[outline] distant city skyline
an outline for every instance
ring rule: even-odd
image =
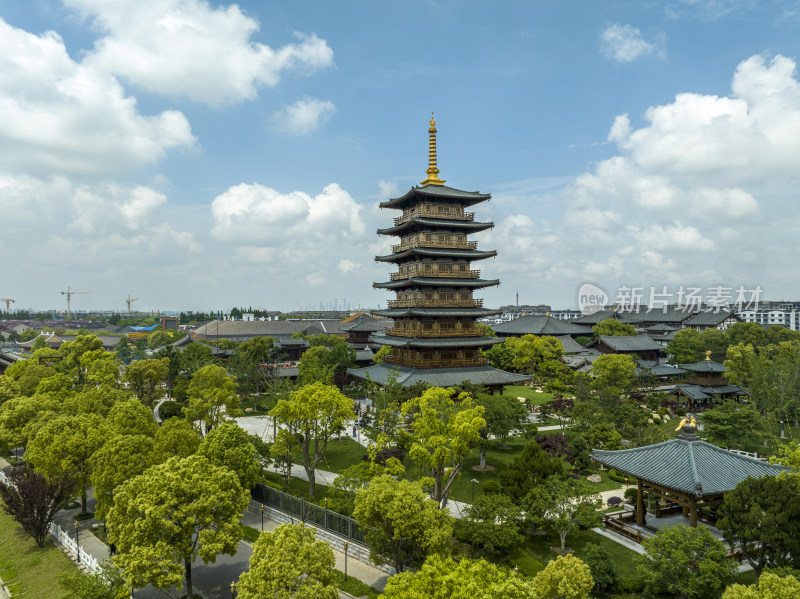
[[[391,271],[372,257],[386,253],[392,241],[375,233],[395,216],[377,205],[425,179],[428,121],[433,110],[437,121],[440,176],[452,187],[493,194],[475,218],[494,221],[495,229],[474,235],[481,248],[498,250],[498,257],[481,264],[486,278],[500,278],[501,286],[479,292],[489,308],[519,302],[572,308],[585,282],[608,290],[634,286],[762,287],[764,299],[799,298],[800,83],[798,77],[800,11],[792,0],[770,2],[669,0],[654,3],[542,2],[412,1],[399,3],[301,1],[278,3],[189,0],[7,0],[0,9],[0,297],[15,298],[14,308],[65,309],[65,289],[91,292],[73,299],[73,310],[117,309],[123,313],[129,293],[142,310],[208,310],[250,305],[287,312],[333,298],[366,308],[385,306],[392,294],[371,288]]]

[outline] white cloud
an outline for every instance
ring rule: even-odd
[[[74,62],[69,56],[59,35],[51,31],[38,36],[11,26],[0,18],[0,161],[5,169],[36,175],[56,174],[104,176],[157,161],[171,148],[191,148],[195,143],[188,121],[181,112],[169,110],[153,117],[139,114],[135,98],[128,96],[112,76],[95,68]]]
[[[343,273],[348,273],[354,271],[358,268],[358,264],[351,260],[347,259],[344,259],[339,262],[338,267],[339,271]]]
[[[304,98],[274,113],[271,118],[274,130],[297,135],[307,135],[316,130],[331,117],[335,110],[333,103],[329,101],[325,101],[314,98]]]
[[[235,4],[215,7],[202,0],[63,0],[67,5],[75,9],[107,35],[95,43],[94,50],[87,55],[86,63],[116,74],[153,92],[173,96],[185,96],[194,100],[216,106],[254,98],[259,87],[276,85],[284,73],[292,71],[307,73],[333,65],[333,52],[326,42],[315,35],[296,34],[297,42],[274,49],[251,39],[258,30],[258,23]]]
[[[614,23],[601,33],[600,38],[602,51],[618,62],[625,63],[631,62],[641,57],[649,55],[659,55],[663,53],[663,40],[651,42],[645,41],[639,29],[627,24]]]

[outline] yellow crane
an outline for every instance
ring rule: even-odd
[[[91,292],[72,291],[70,287],[68,287],[67,291],[63,291],[59,292],[63,295],[66,295],[67,299],[67,320],[71,320],[71,299],[72,295],[81,294],[88,294]]]
[[[10,312],[10,304],[15,302],[15,300],[10,298],[0,298],[0,301],[4,301],[6,304],[6,312]]]
[[[128,315],[130,316],[131,310],[131,303],[135,301],[137,301],[141,298],[131,298],[129,293],[127,300],[125,300],[127,304],[128,311]]]

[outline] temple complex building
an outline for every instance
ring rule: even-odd
[[[476,319],[500,313],[483,307],[483,300],[474,296],[477,290],[499,284],[499,280],[483,278],[481,271],[474,268],[472,263],[496,256],[496,251],[478,249],[478,242],[470,239],[470,235],[492,228],[493,222],[476,220],[470,208],[490,199],[490,194],[464,191],[444,185],[445,181],[439,178],[436,153],[436,124],[432,118],[429,130],[429,162],[426,179],[402,196],[380,204],[381,208],[400,210],[402,214],[394,219],[393,226],[378,230],[378,234],[398,237],[399,241],[388,255],[375,257],[377,261],[397,267],[386,282],[374,283],[374,287],[395,292],[396,298],[388,301],[388,308],[372,314],[393,319],[393,325],[382,334],[372,335],[369,340],[391,347],[391,352],[383,364],[349,371],[355,376],[383,383],[393,369],[402,385],[410,385],[420,381],[439,386],[459,384],[465,381],[494,388],[529,380],[528,376],[509,373],[489,367],[480,350],[501,342],[501,338],[485,336],[476,325]]]

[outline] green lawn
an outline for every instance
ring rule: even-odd
[[[289,483],[288,493],[297,497],[303,497],[309,500],[309,482],[296,478],[292,478]],[[283,477],[278,473],[267,472],[263,475],[265,479],[280,486],[280,490],[285,491],[285,482]],[[315,502],[320,503],[324,502],[324,498],[327,497],[328,487],[317,483],[315,491]]]
[[[328,442],[327,448],[323,459],[318,466],[319,470],[324,470],[332,472],[338,472],[351,465],[359,463],[362,459],[362,456],[367,455],[367,450],[350,437],[343,437],[338,440],[332,440]],[[302,459],[300,449],[293,452],[295,463],[302,464]]]
[[[21,596],[25,599],[52,599],[59,596],[58,580],[64,575],[75,571],[75,567],[65,555],[48,540],[43,548],[39,548],[36,544],[11,517],[0,510],[0,567],[3,580],[17,580],[11,586],[12,594],[25,593]]]
[[[551,393],[543,392],[537,392],[535,388],[524,386],[510,385],[505,387],[504,392],[504,396],[516,398],[522,397],[526,399],[530,405],[543,405],[551,402],[553,398]]]

